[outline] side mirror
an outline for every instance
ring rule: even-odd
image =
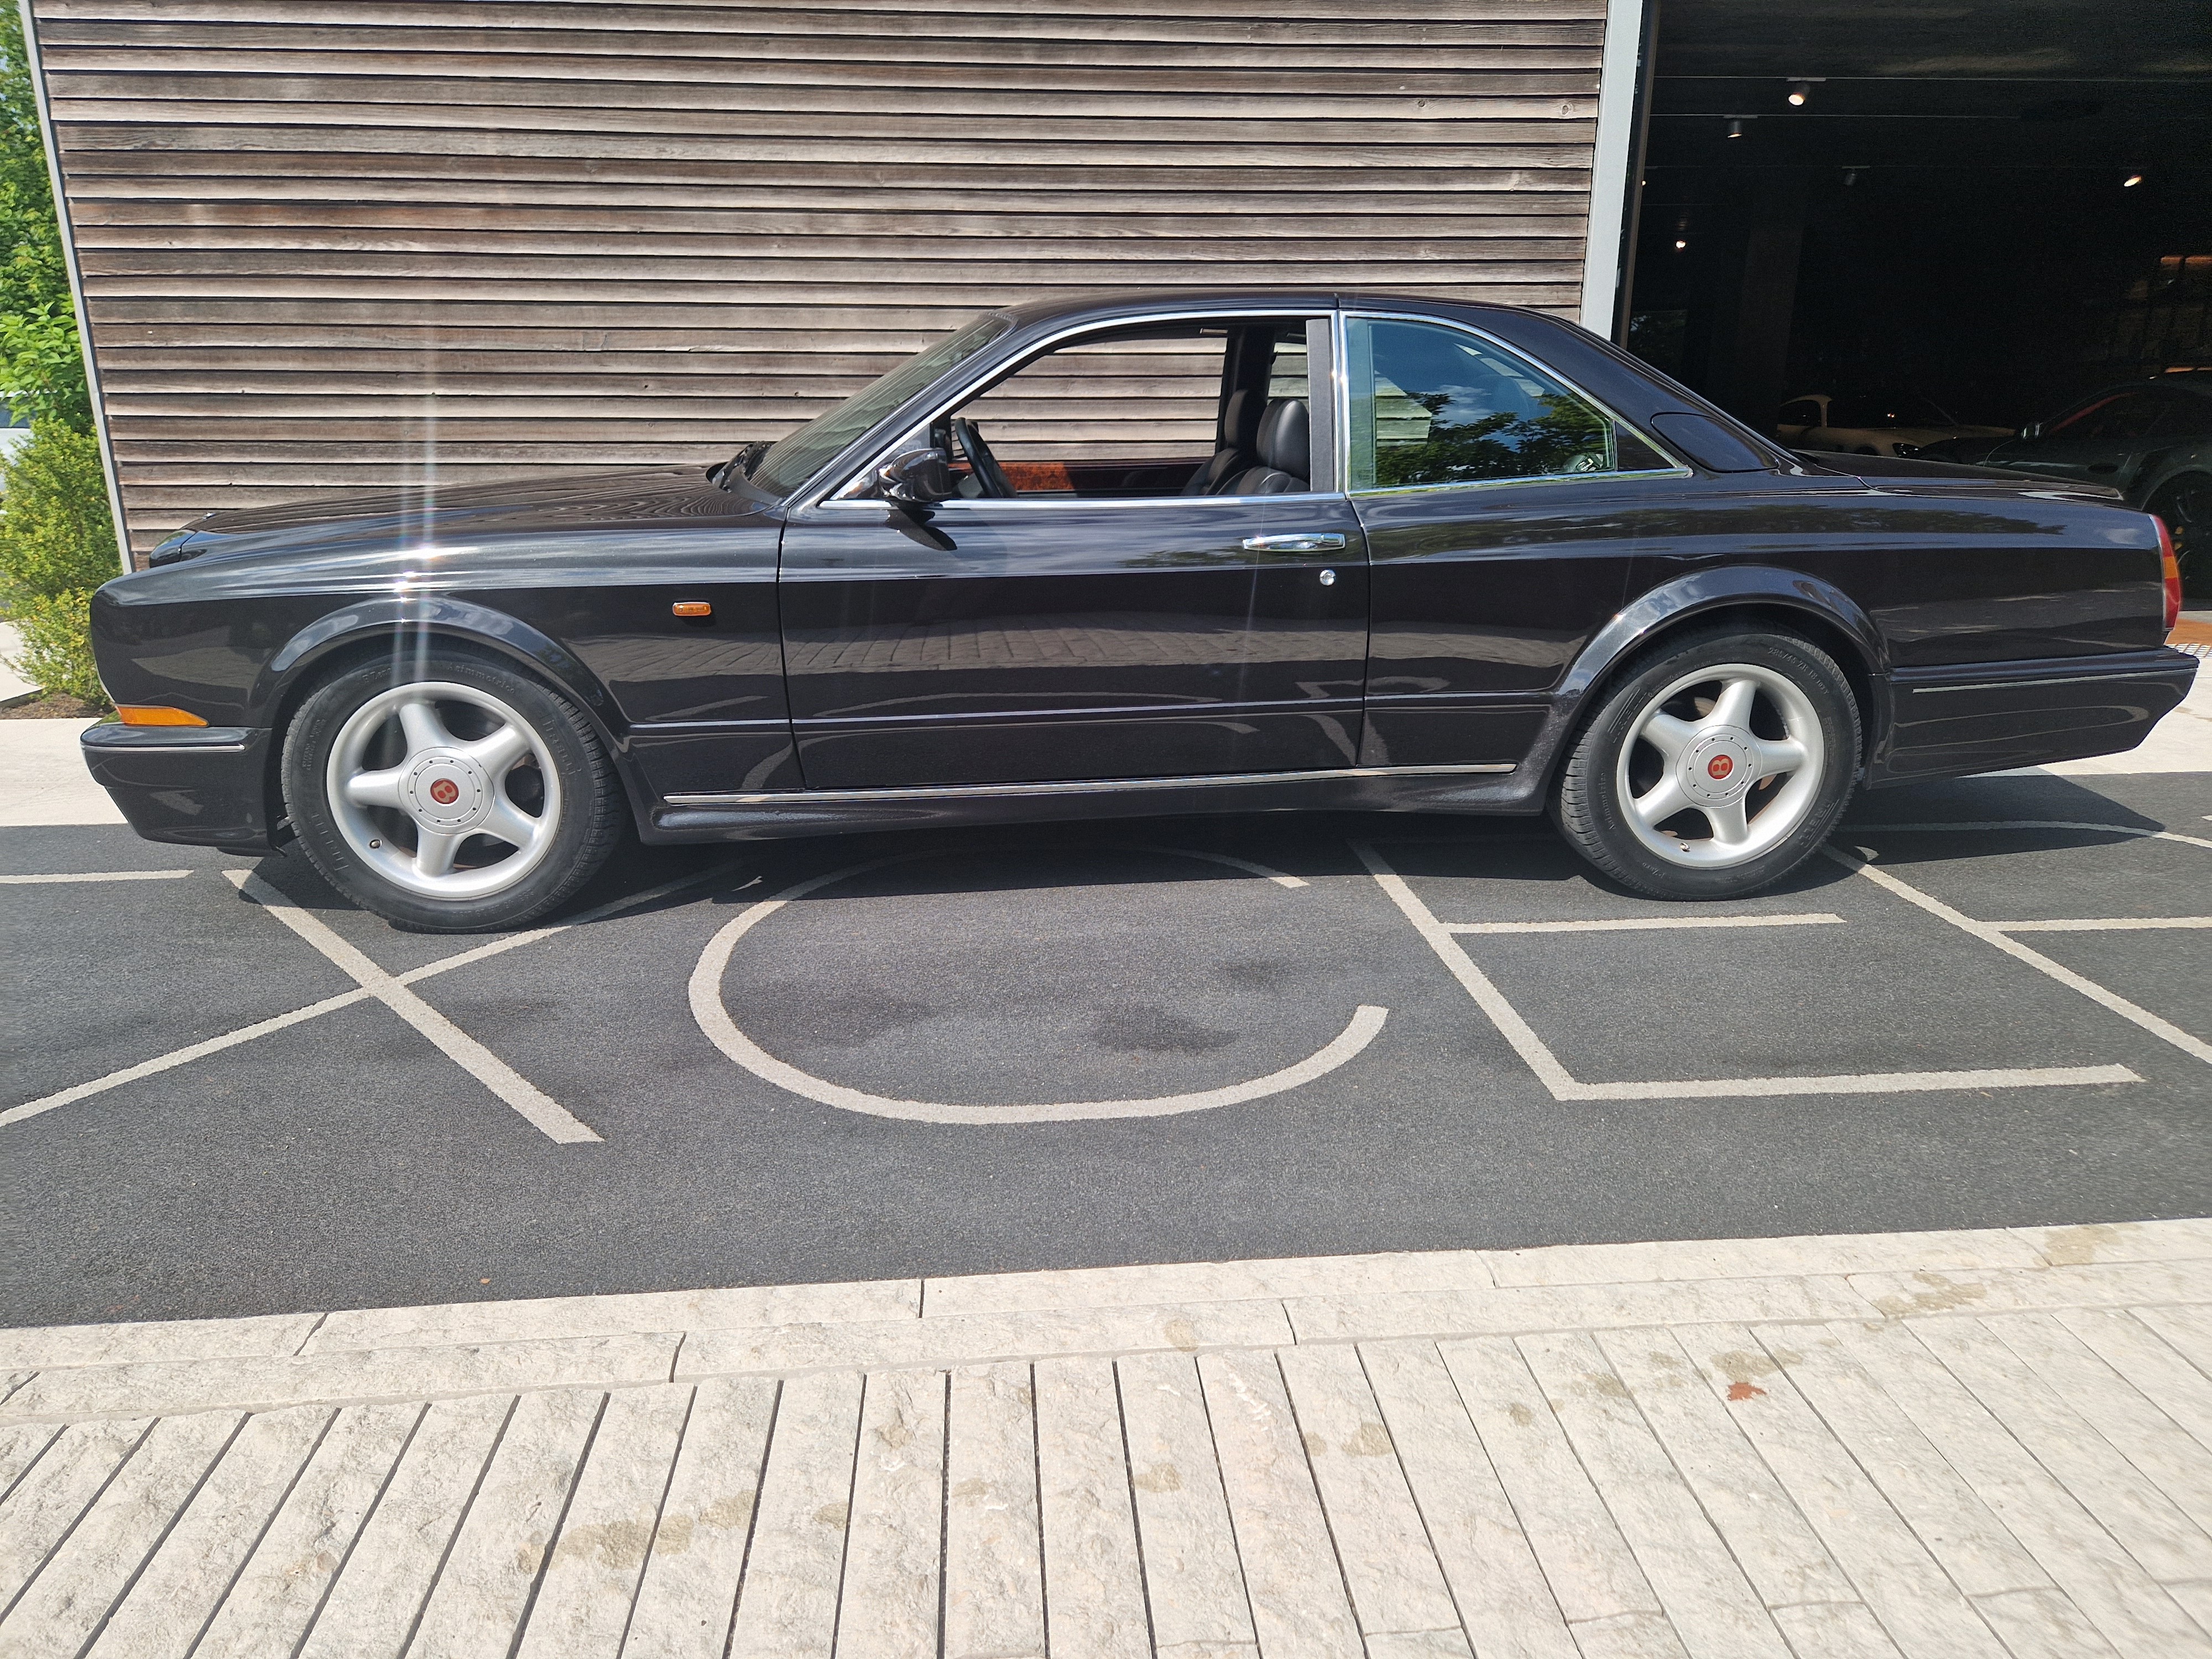
[[[2027,423],[2020,428],[2017,435],[2021,439],[2029,440],[2038,439],[2043,435],[2044,425],[2042,422],[2038,421]]]
[[[905,507],[922,507],[952,498],[959,492],[951,471],[950,459],[943,449],[932,447],[900,453],[878,470],[878,482],[884,498]]]

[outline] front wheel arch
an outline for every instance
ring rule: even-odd
[[[280,759],[287,732],[300,708],[321,686],[389,652],[401,637],[439,649],[459,650],[529,678],[571,702],[593,727],[619,777],[635,824],[648,823],[651,802],[633,764],[627,739],[628,726],[609,693],[582,664],[550,640],[504,617],[509,638],[447,620],[393,617],[316,638],[317,628],[302,631],[272,660],[269,672],[275,684],[264,694],[270,736],[263,780],[265,808],[273,841],[285,819]],[[563,672],[556,673],[548,665],[549,654]]]

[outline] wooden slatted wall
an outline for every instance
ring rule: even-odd
[[[1582,275],[1603,0],[999,0],[958,7],[880,0],[568,3],[545,0],[34,0],[40,40],[130,530],[141,551],[198,512],[360,486],[718,459],[749,439],[778,435],[982,307],[1084,289],[1310,283],[1490,298],[1571,313]]]

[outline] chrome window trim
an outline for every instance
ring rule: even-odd
[[[1565,483],[1587,483],[1606,480],[1694,477],[1694,470],[1677,461],[1671,467],[1590,473],[1535,474],[1520,477],[1474,480],[1352,489],[1349,484],[1351,424],[1348,365],[1348,331],[1352,319],[1424,324],[1462,333],[1481,341],[1514,360],[1534,368],[1637,437],[1656,454],[1671,455],[1671,450],[1548,363],[1538,362],[1527,351],[1473,325],[1431,314],[1355,309],[1339,313],[1341,334],[1337,357],[1345,365],[1341,429],[1343,454],[1339,472],[1347,493],[1356,499],[1444,489],[1477,489]]]
[[[1355,779],[1508,774],[1518,769],[1516,762],[1166,776],[1057,782],[1000,783],[726,793],[672,793],[662,798],[672,807],[748,806],[826,803],[915,800],[1075,794]]]
[[[865,498],[846,497],[844,492],[883,461],[917,428],[926,428],[991,384],[1016,373],[1064,341],[1088,332],[1111,331],[1158,323],[1220,319],[1307,318],[1336,315],[1334,305],[1327,307],[1196,307],[1072,325],[1036,342],[1012,368],[974,377],[917,420],[911,422],[888,445],[872,453],[849,473],[832,477],[828,483],[811,484],[795,494],[796,504],[787,510],[794,515],[822,507],[852,503],[874,507],[883,503]],[[1279,501],[1299,496],[1184,498],[1178,496],[1117,498],[1152,504],[1172,500]],[[837,474],[835,461],[824,471]],[[1342,493],[1307,491],[1306,495]]]
[[[994,498],[956,498],[931,505],[931,514],[985,507],[1000,510],[1011,507],[1024,509],[1081,507],[1085,509],[1146,507],[1156,508],[1171,503],[1182,507],[1203,504],[1227,506],[1306,501],[1343,498],[1344,491],[1308,491],[1264,495],[1110,497],[1053,496]],[[841,511],[856,508],[888,511],[885,502],[873,498],[830,499],[817,504],[819,511]]]

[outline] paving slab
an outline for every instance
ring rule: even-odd
[[[1523,1267],[1545,1284],[1492,1285],[1491,1265],[1442,1252],[1436,1272],[1475,1288],[1423,1294],[1419,1257],[1130,1268],[1000,1282],[963,1304],[1028,1310],[931,1314],[927,1283],[653,1301],[708,1328],[441,1346],[443,1334],[622,1326],[641,1306],[405,1310],[362,1334],[414,1334],[425,1346],[273,1355],[299,1332],[250,1320],[169,1332],[187,1358],[101,1363],[160,1344],[97,1328],[21,1334],[23,1352],[79,1361],[36,1371],[15,1395],[58,1419],[0,1425],[0,1653],[155,1656],[517,1653],[535,1659],[695,1655],[1123,1658],[1367,1655],[1369,1658],[2019,1659],[2039,1655],[2212,1655],[2212,1267],[2202,1219],[2130,1228],[2023,1228],[1553,1250]],[[727,1317],[881,1310],[887,1296],[905,1318],[726,1328]],[[1155,1306],[1135,1297],[1212,1284],[1231,1299]],[[1650,1277],[1741,1261],[1769,1270],[1757,1278]]]

